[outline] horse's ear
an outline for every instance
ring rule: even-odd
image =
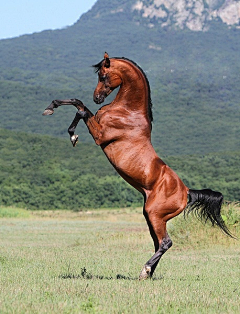
[[[110,61],[109,56],[107,52],[105,52],[104,57],[105,62],[104,65],[107,69],[108,68],[110,67]]]

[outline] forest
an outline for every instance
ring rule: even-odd
[[[9,131],[5,129],[0,129],[0,203],[5,206],[15,206],[32,210],[39,209],[62,209],[83,210],[89,208],[99,208],[141,206],[143,202],[141,194],[128,185],[114,170],[99,147],[93,144],[79,143],[74,149],[69,140],[40,135]],[[164,161],[177,173],[187,186],[194,189],[209,188],[223,192],[226,201],[240,201],[238,166],[240,161],[240,151],[221,153],[213,153],[202,156],[197,155],[175,156],[162,157]]]

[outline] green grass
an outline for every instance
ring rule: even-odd
[[[26,210],[20,208],[10,207],[4,207],[0,206],[0,218],[28,218],[30,217],[30,213]]]
[[[239,242],[223,235],[218,229],[203,225],[191,216],[185,221],[181,215],[170,222],[168,230],[175,245],[163,257],[155,273],[153,280],[138,282],[138,276],[143,265],[153,253],[153,245],[140,209],[121,209],[83,212],[51,211],[28,212],[28,218],[0,218],[0,313],[144,313],[239,313],[240,283],[240,268],[239,264],[240,254]],[[230,204],[225,209],[226,219],[230,220],[229,215],[239,218],[239,204]],[[231,230],[239,236],[239,220],[231,224]]]

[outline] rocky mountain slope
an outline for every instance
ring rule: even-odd
[[[93,8],[92,13],[94,13],[94,18],[97,19],[110,14],[114,15],[121,13],[131,15],[134,20],[145,24],[151,28],[156,26],[157,24],[164,28],[169,28],[182,29],[187,28],[193,31],[208,31],[212,21],[220,21],[229,26],[239,28],[240,22],[240,0],[141,0],[119,1],[111,1],[106,11],[99,10],[101,1],[99,0]]]
[[[159,0],[147,1],[143,0],[139,0],[132,6],[132,10],[137,12],[141,17],[147,21],[149,27],[153,27],[156,21],[161,24],[161,27],[173,27],[181,29],[185,27],[193,31],[207,31],[212,20],[220,20],[227,25],[239,27],[240,17],[240,2],[235,0]]]

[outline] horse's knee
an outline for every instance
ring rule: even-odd
[[[80,119],[87,118],[88,117],[88,113],[85,111],[78,110],[76,114]]]
[[[72,98],[70,99],[72,103],[84,104],[79,100],[80,99],[75,98]]]

